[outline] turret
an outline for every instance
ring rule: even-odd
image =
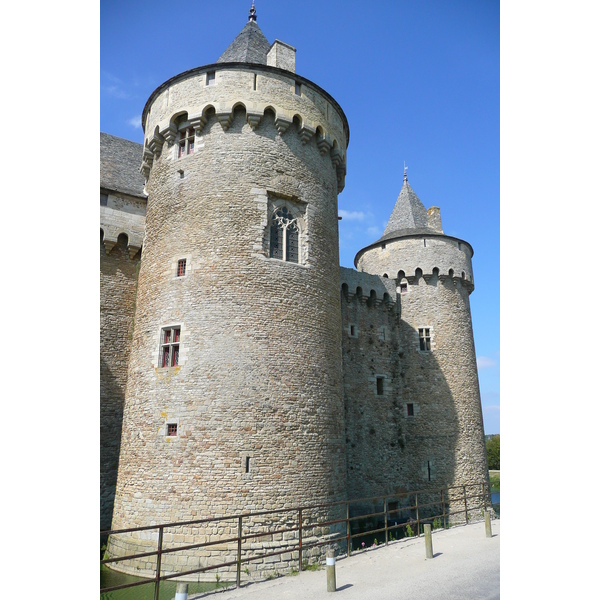
[[[294,72],[295,49],[282,42],[268,43],[251,11],[249,22],[216,62],[173,77],[153,91],[143,111],[144,147],[141,170],[146,180],[147,212],[125,406],[113,529],[184,520],[248,510],[258,511],[341,500],[345,495],[345,448],[342,388],[337,195],[343,189],[349,132],[346,117],[336,101],[316,84]],[[134,534],[128,542],[110,547],[113,553],[130,553],[144,546]]]
[[[471,260],[473,255],[473,248],[463,240],[444,234],[439,208],[433,207],[427,210],[409,184],[405,173],[403,185],[383,235],[378,241],[359,251],[354,262],[358,270],[395,280],[401,315],[400,336],[400,367],[402,383],[402,400],[408,417],[405,430],[407,470],[410,488],[416,488],[488,482],[483,425],[469,298],[474,288]]]

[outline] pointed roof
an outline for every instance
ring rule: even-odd
[[[428,227],[428,221],[427,210],[411,187],[405,177],[402,187],[391,215],[384,232],[383,237],[387,237],[391,234],[400,231],[408,229],[420,229]]]
[[[251,18],[238,35],[218,59],[217,63],[228,62],[242,62],[267,65],[267,54],[272,46],[262,32],[256,21]]]

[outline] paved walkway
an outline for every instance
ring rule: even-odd
[[[210,596],[219,600],[331,600],[335,598],[342,600],[495,600],[500,598],[500,519],[492,521],[492,538],[486,538],[484,522],[432,532],[433,559],[425,559],[425,545],[423,537],[395,542],[353,555],[336,561],[336,580],[337,590],[334,595],[327,591],[326,570],[303,572],[295,576],[285,576],[274,580],[250,584],[239,589],[227,590]],[[189,600],[207,596],[190,594]]]

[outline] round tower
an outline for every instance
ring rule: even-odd
[[[342,390],[337,194],[343,189],[349,129],[345,115],[335,100],[317,85],[295,73],[295,49],[281,41],[267,42],[252,11],[248,23],[216,63],[186,71],[159,86],[148,99],[142,115],[145,137],[142,170],[146,178],[147,212],[125,406],[113,529],[341,500],[345,493],[345,450]]]
[[[398,297],[401,308],[400,364],[402,381],[402,399],[407,417],[405,455],[412,489],[473,484],[480,492],[489,485],[482,414],[469,299],[474,287],[471,261],[474,251],[468,242],[443,234],[439,207],[425,208],[409,184],[405,173],[403,185],[383,236],[376,242],[358,252],[355,259],[356,269],[396,280]]]

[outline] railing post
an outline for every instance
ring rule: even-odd
[[[346,519],[347,541],[347,556],[350,557],[351,553],[351,535],[349,507],[349,503],[347,501],[346,503]]]
[[[442,514],[444,526],[444,529],[446,529],[447,525],[446,521],[445,508],[444,489],[441,489],[441,496],[442,510]]]
[[[299,538],[299,555],[298,559],[299,563],[299,572],[301,572],[303,568],[302,553],[302,508],[298,508],[298,516]]]
[[[420,537],[420,529],[419,518],[418,499],[418,495],[419,494],[415,493],[415,504],[416,510],[417,530],[417,536]]]
[[[385,544],[387,547],[388,543],[388,506],[387,499],[388,498],[384,497],[384,509],[385,529]]]
[[[163,539],[163,527],[159,526],[158,546],[157,555],[156,574],[155,587],[154,600],[159,600],[160,590],[159,591],[160,584],[161,562],[161,558]]]
[[[236,586],[238,589],[241,585],[241,551],[242,543],[243,521],[243,517],[239,515],[238,524],[238,528],[237,563],[236,582]]]
[[[463,485],[464,504],[465,506],[465,519],[467,525],[468,523],[468,513],[467,500],[466,485]]]
[[[177,582],[176,589],[176,594],[174,600],[187,600],[188,596],[188,583],[182,582]]]

